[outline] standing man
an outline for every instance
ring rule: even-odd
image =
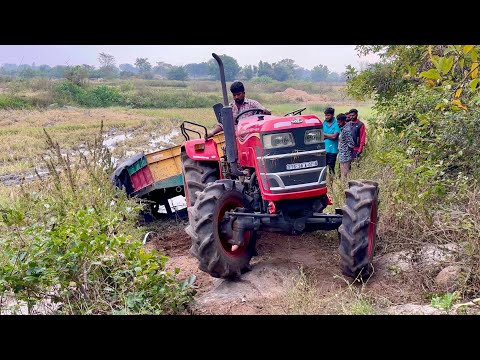
[[[232,107],[233,117],[234,119],[240,113],[246,110],[255,108],[262,109],[264,114],[271,115],[271,112],[268,110],[256,100],[245,98],[245,89],[243,83],[239,81],[236,81],[231,84],[230,90],[232,93],[234,101],[228,105]],[[206,137],[209,138],[222,131],[223,131],[223,124],[217,123],[215,127]],[[239,118],[239,120],[253,115],[254,112],[249,113],[247,112]]]
[[[337,123],[341,130],[339,137],[339,146],[338,150],[339,152],[340,174],[341,179],[344,180],[347,178],[351,168],[352,155],[352,151],[354,147],[354,141],[352,136],[351,127],[351,122],[347,122],[347,116],[344,114],[338,114],[337,119]]]
[[[358,109],[351,109],[347,114],[351,127],[352,135],[355,145],[352,151],[353,160],[354,159],[358,158],[361,154],[366,143],[366,131],[364,123],[358,118]]]
[[[323,123],[323,129],[325,141],[326,159],[326,164],[328,165],[330,173],[333,176],[335,173],[335,169],[336,161],[338,150],[338,138],[340,134],[340,129],[334,116],[335,110],[330,107],[324,111],[325,119]]]

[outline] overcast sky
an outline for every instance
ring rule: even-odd
[[[99,66],[97,58],[101,51],[112,55],[116,58],[117,66],[123,63],[133,64],[137,57],[148,58],[151,64],[161,61],[175,65],[182,65],[207,61],[212,58],[210,53],[226,54],[235,58],[241,66],[250,64],[255,66],[261,60],[271,63],[287,58],[295,60],[296,64],[308,69],[320,64],[327,65],[330,71],[343,72],[348,64],[358,67],[360,62],[373,62],[375,58],[359,58],[355,50],[355,45],[77,45],[76,45],[0,45],[0,66],[6,63],[27,64],[35,63],[36,65],[47,64],[51,66],[58,65],[68,65],[85,64]]]

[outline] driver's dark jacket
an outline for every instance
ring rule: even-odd
[[[234,100],[228,105],[232,107],[233,116],[234,120],[237,115],[238,114],[244,111],[249,109],[253,109],[257,108],[265,110],[266,108],[263,106],[257,101],[252,99],[244,98],[244,100],[243,104],[239,107],[238,108]],[[247,112],[239,118],[239,120],[245,118],[252,116],[255,113],[251,112],[249,113]],[[223,124],[220,123],[220,125],[223,130]]]

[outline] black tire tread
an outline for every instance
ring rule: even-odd
[[[371,259],[368,255],[368,231],[370,223],[370,212],[375,201],[377,205],[377,217],[376,222],[378,222],[378,184],[374,182],[368,181],[364,182],[360,181],[349,181],[349,189],[345,190],[346,200],[346,204],[342,209],[344,214],[341,225],[338,230],[340,237],[339,253],[340,255],[340,267],[344,275],[355,278],[359,277],[365,279],[371,276],[373,272],[373,267],[371,263]],[[376,236],[376,224],[375,226],[375,238]]]
[[[207,184],[216,181],[219,177],[219,173],[218,164],[215,162],[193,160],[187,156],[186,152],[182,152],[181,156],[182,160],[182,165],[185,178],[184,181],[187,187],[185,190],[189,197],[190,202],[189,206],[193,206],[196,200],[196,194],[198,191],[202,192],[205,188]]]
[[[243,186],[240,182],[231,180],[218,180],[213,183],[208,184],[202,192],[197,192],[196,201],[191,209],[190,225],[184,230],[192,237],[192,244],[189,252],[199,260],[199,269],[210,274],[211,276],[219,278],[227,278],[235,276],[239,276],[250,269],[249,262],[254,253],[255,247],[255,235],[254,233],[243,256],[235,258],[227,255],[220,247],[219,241],[215,237],[214,214],[218,200],[227,192],[232,194],[236,193],[243,197]]]

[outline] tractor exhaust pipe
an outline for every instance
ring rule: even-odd
[[[220,74],[222,89],[224,105],[226,107],[228,107],[229,103],[228,102],[228,98],[226,84],[224,69],[223,61],[221,59],[217,54],[213,53],[212,54],[212,55],[217,62],[219,66]]]
[[[226,83],[223,63],[220,57],[216,54],[212,53],[213,58],[216,60],[219,66],[222,88],[224,104],[223,108],[221,110],[221,115],[224,133],[225,137],[226,151],[227,161],[230,165],[230,170],[232,173],[232,175],[239,176],[245,175],[238,169],[237,158],[237,148],[235,130],[235,126],[234,122],[232,109],[228,103],[228,99]]]

